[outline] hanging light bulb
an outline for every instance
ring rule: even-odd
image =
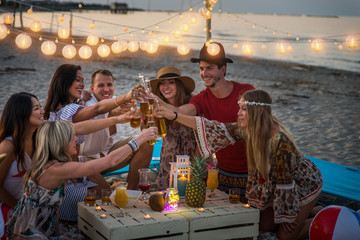
[[[322,39],[314,39],[311,43],[311,48],[313,51],[318,52],[322,50],[323,48],[323,43]]]
[[[63,39],[67,39],[70,35],[70,33],[69,29],[63,28],[64,27],[60,27],[58,30],[58,36]]]
[[[22,33],[18,35],[15,40],[16,45],[21,49],[26,49],[30,47],[32,43],[32,40],[30,36],[24,33]]]
[[[33,6],[31,6],[27,11],[27,12],[30,16],[33,12]]]
[[[348,48],[354,49],[358,47],[359,43],[359,39],[358,37],[354,35],[354,36],[351,35],[347,37],[346,36],[345,43]]]
[[[339,50],[343,50],[343,45],[341,44],[339,44],[338,48]]]
[[[217,56],[215,55],[219,54],[220,50],[220,48],[218,44],[214,43],[210,43],[208,47],[207,48],[207,52],[212,56]]]
[[[144,51],[147,51],[147,47],[148,43],[147,41],[141,41],[140,44],[140,49]]]
[[[128,27],[123,27],[123,31],[126,32],[128,31]]]
[[[239,44],[234,44],[233,47],[233,49],[237,50],[239,46],[237,45]]]
[[[182,25],[182,30],[183,32],[187,32],[191,29],[190,28],[189,24],[186,23]]]
[[[166,44],[167,44],[171,41],[171,37],[167,34],[162,37],[162,42]]]
[[[31,25],[30,28],[33,32],[37,32],[41,31],[42,27],[40,22],[36,20],[34,20]]]
[[[249,56],[253,54],[253,49],[252,45],[248,44],[250,43],[246,43],[242,45],[242,50],[243,54],[246,54],[244,55]]]
[[[64,20],[64,14],[62,14],[59,19],[60,22],[63,22]]]
[[[169,18],[168,23],[171,24],[172,24],[172,22]]]
[[[80,2],[78,5],[79,8],[82,8],[83,6]]]
[[[156,40],[152,40],[148,42],[146,50],[148,53],[153,54],[157,52],[158,48],[158,42]]]
[[[87,38],[87,44],[90,45],[97,45],[99,41],[99,38],[97,36],[93,35],[89,35]]]
[[[173,36],[173,37],[177,39],[181,37],[181,31],[180,30],[176,30]]]
[[[265,44],[262,44],[261,48],[262,50],[266,50],[267,48]]]
[[[78,51],[80,58],[85,59],[89,59],[92,55],[92,50],[89,46],[83,45],[85,46],[80,47],[79,52]]]
[[[74,58],[76,54],[76,49],[73,45],[67,44],[69,45],[64,46],[62,50],[62,53],[65,58],[70,59]]]
[[[111,51],[110,52],[110,47],[105,44],[102,44],[98,47],[97,52],[100,57],[105,57],[109,56],[109,55]]]
[[[0,40],[4,39],[8,34],[7,33],[8,30],[5,24],[0,24]]]
[[[113,53],[117,54],[123,51],[124,48],[122,43],[119,41],[114,42],[111,46],[111,49]]]
[[[296,41],[299,41],[299,36],[297,36],[296,39]]]
[[[134,52],[138,51],[139,47],[139,45],[138,41],[130,41],[128,44],[128,49],[130,52]]]
[[[39,38],[39,41],[42,41],[43,40],[41,35]]]
[[[150,38],[151,37],[154,35],[153,31],[150,31],[149,34]]]
[[[255,31],[256,28],[256,25],[255,23],[252,27]]]
[[[94,20],[89,26],[90,29],[94,29],[95,27]]]
[[[210,0],[208,1],[210,5],[216,5],[217,1],[218,0]]]
[[[289,43],[287,47],[287,52],[291,52],[293,50],[291,45]]]
[[[14,16],[10,13],[6,13],[5,15],[4,13],[3,19],[5,24],[9,24],[9,25],[13,23],[14,19]]]
[[[190,23],[192,24],[196,24],[197,23],[197,19],[194,15],[192,18],[191,16]]]
[[[276,44],[276,50],[279,52],[277,53],[284,54],[287,52],[287,43],[285,42],[280,42]]]
[[[56,44],[52,41],[44,41],[41,46],[41,50],[43,54],[49,56],[49,55],[53,55],[56,51]]]
[[[186,55],[190,52],[190,48],[187,44],[181,43],[183,44],[179,44],[177,48],[178,53],[182,55]]]

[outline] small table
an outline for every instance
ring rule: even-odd
[[[91,239],[158,239],[162,238],[167,239],[204,239],[208,240],[217,239],[251,238],[256,239],[258,234],[258,226],[260,215],[259,210],[249,207],[245,207],[243,203],[235,204],[230,204],[227,193],[215,190],[216,197],[212,199],[207,198],[203,206],[204,211],[194,208],[188,207],[185,202],[185,199],[181,198],[179,207],[177,211],[169,212],[163,211],[161,212],[153,211],[148,204],[148,201],[137,201],[134,207],[124,209],[125,217],[119,217],[119,208],[113,205],[102,206],[101,201],[97,201],[97,205],[103,208],[99,211],[95,210],[95,206],[91,207],[87,206],[82,202],[78,204],[78,228]],[[106,215],[106,218],[101,218],[102,213]],[[145,218],[144,215],[150,215],[149,219]]]

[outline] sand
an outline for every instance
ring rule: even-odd
[[[285,62],[272,61],[232,56],[227,56],[234,60],[235,64],[228,64],[226,79],[252,84],[254,87],[266,90],[272,95],[274,101],[273,108],[275,115],[288,127],[301,151],[306,155],[345,165],[360,168],[360,72],[351,72],[297,64]],[[82,66],[87,88],[90,84],[90,73],[97,68],[106,68],[114,73],[116,88],[116,94],[123,94],[136,84],[137,73],[143,72],[148,76],[155,77],[158,69],[167,65],[177,66],[184,75],[191,76],[196,82],[196,92],[200,91],[205,88],[199,75],[198,65],[190,62],[189,58],[198,56],[198,51],[192,51],[186,56],[179,56],[174,48],[160,47],[158,53],[153,55],[141,51],[134,53],[125,52],[102,60],[93,49],[93,60],[83,60],[79,59],[67,60],[61,56],[61,51],[59,47],[54,56],[44,56],[40,50],[40,44],[38,40],[34,40],[30,50],[20,50],[15,47],[14,39],[8,38],[0,41],[0,106],[1,113],[7,99],[15,92],[26,91],[36,94],[42,104],[44,104],[52,75],[58,66],[64,63],[78,64]],[[127,125],[124,129],[122,136],[128,136],[136,132]]]

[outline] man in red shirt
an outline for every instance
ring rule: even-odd
[[[225,52],[221,43],[213,42],[219,46],[220,51],[217,55],[213,56],[208,53],[206,43],[203,47],[200,52],[199,58],[192,58],[191,61],[195,63],[199,62],[200,71],[200,75],[204,82],[206,88],[191,99],[189,103],[176,108],[170,105],[169,108],[187,115],[201,115],[211,120],[216,120],[224,123],[237,121],[237,113],[239,109],[238,103],[239,96],[248,90],[255,89],[252,85],[244,83],[239,83],[225,79],[227,67],[226,63],[234,63],[231,59],[225,57]],[[216,155],[218,161],[219,173],[219,189],[227,192],[230,187],[238,187],[242,189],[242,195],[244,197],[247,178],[247,171],[246,148],[244,143],[236,143],[217,152]]]

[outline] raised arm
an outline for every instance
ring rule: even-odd
[[[174,111],[173,108],[168,108],[167,105],[165,106],[161,106],[160,109],[154,114],[160,115],[164,117],[169,120],[175,120],[180,123],[184,125],[193,129],[196,129],[196,121],[194,116],[191,116],[183,114],[179,112]],[[191,104],[186,104],[186,105],[190,105],[195,106]],[[168,105],[172,106],[173,105],[168,104]]]
[[[192,104],[188,103],[178,107],[175,106],[167,103],[162,100],[159,98],[158,97],[159,101],[161,107],[162,106],[174,112],[182,113],[183,114],[193,116],[197,115],[197,111],[195,106]]]

